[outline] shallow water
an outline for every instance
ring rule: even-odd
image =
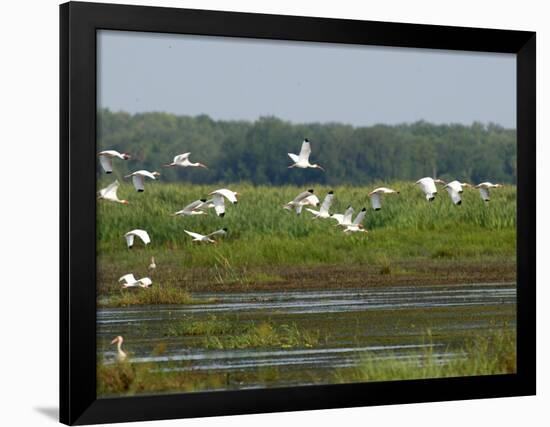
[[[214,303],[171,306],[145,306],[99,310],[97,319],[99,356],[107,363],[114,360],[115,350],[108,342],[116,335],[124,336],[126,349],[131,352],[133,363],[156,362],[159,370],[172,371],[205,371],[235,373],[268,368],[277,368],[293,375],[284,375],[268,385],[277,386],[317,383],[320,378],[329,378],[333,368],[351,367],[358,363],[367,355],[374,360],[386,358],[401,359],[420,365],[429,347],[440,363],[467,356],[459,348],[466,337],[498,329],[515,327],[516,285],[512,283],[441,286],[394,287],[350,290],[318,291],[211,293],[198,293],[193,295],[199,299],[214,298]],[[167,329],[173,322],[207,319],[210,315],[244,324],[268,321],[274,324],[295,324],[301,329],[318,331],[323,340],[313,348],[270,348],[223,350],[203,348],[202,336],[168,336]],[[160,343],[165,344],[167,350],[160,355],[155,355],[153,349]],[[263,384],[247,383],[240,387],[257,387]],[[430,340],[426,339],[429,330]]]

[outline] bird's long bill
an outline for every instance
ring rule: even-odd
[[[114,344],[118,342],[118,337],[114,338],[111,342],[111,344]]]
[[[322,166],[318,165],[318,168],[322,170],[324,173],[325,171],[325,170]]]

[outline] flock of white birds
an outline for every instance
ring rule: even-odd
[[[344,233],[367,232],[362,225],[367,210],[364,206],[354,219],[354,208],[349,205],[344,213],[329,213],[334,199],[334,191],[329,191],[321,204],[313,189],[308,189],[283,206],[286,210],[294,210],[299,216],[304,208],[313,215],[312,219],[332,219],[338,222],[334,225],[343,227]],[[478,189],[481,197],[487,203],[490,199],[490,190],[503,185],[484,182],[474,186],[457,180],[447,183],[439,179],[425,177],[418,180],[416,184],[424,194],[427,201],[433,201],[438,193],[436,183],[444,186],[455,206],[462,203],[461,195],[464,188],[471,187]],[[194,201],[172,215],[177,216],[187,216],[206,215],[209,209],[214,209],[216,215],[223,217],[225,213],[225,200],[236,205],[239,193],[223,188],[210,192],[207,197]],[[287,153],[293,163],[287,168],[312,169],[325,170],[321,165],[310,163],[311,145],[308,139],[304,139],[299,154]],[[98,154],[102,168],[109,175],[113,170],[113,159],[129,160],[131,155],[113,150],[105,150]],[[145,178],[156,180],[161,174],[155,171],[138,170],[124,177],[131,178],[135,190],[142,193],[145,189]],[[122,276],[119,280],[123,288],[149,288],[153,283],[149,276],[138,279],[130,273]],[[120,183],[116,180],[98,192],[98,199],[127,205],[129,201],[118,199],[117,192]],[[390,194],[399,194],[399,191],[385,187],[378,187],[368,194],[373,210],[381,209],[383,196]],[[174,157],[172,162],[164,165],[164,167],[193,167],[208,168],[203,163],[191,162],[189,158],[191,153],[187,152]],[[226,234],[227,229],[223,228],[205,235],[187,230],[183,231],[191,237],[193,242],[217,243],[214,237]],[[135,229],[124,234],[128,249],[132,248],[136,237],[146,245],[152,241],[146,230]],[[123,338],[118,335],[111,344],[117,344],[117,358],[123,361],[127,355],[122,349]],[[157,267],[153,256],[148,270],[154,271]]]
[[[366,214],[366,207],[362,209],[353,219],[354,209],[349,205],[344,213],[329,213],[334,197],[333,191],[329,191],[321,204],[313,189],[308,189],[283,206],[286,210],[294,210],[299,216],[304,208],[312,214],[314,219],[333,219],[337,221],[336,226],[342,226],[344,233],[362,232],[367,233],[362,224]],[[436,184],[441,184],[447,191],[454,205],[459,205],[463,202],[461,196],[464,188],[471,187],[478,189],[481,197],[487,203],[490,199],[490,190],[503,186],[489,182],[483,182],[475,186],[457,180],[447,183],[443,180],[430,177],[423,177],[416,182],[428,201],[434,201],[438,191]],[[209,209],[214,209],[217,216],[224,217],[226,208],[224,204],[226,200],[232,204],[237,204],[239,194],[227,188],[223,188],[210,192],[207,197],[192,202],[172,215],[177,216],[187,216],[206,215]],[[310,163],[311,145],[307,138],[303,141],[299,154],[287,153],[293,163],[288,168],[308,169],[306,168],[325,170],[321,165]],[[105,150],[98,154],[102,168],[109,175],[113,170],[113,159],[129,160],[131,155],[113,150]],[[145,178],[155,180],[160,176],[160,172],[143,170],[138,170],[124,177],[131,178],[135,190],[142,193],[145,189]],[[117,197],[117,193],[120,183],[116,180],[112,183],[98,192],[98,199],[124,204],[130,203]],[[381,209],[383,196],[390,194],[399,194],[399,191],[385,187],[378,187],[368,194],[373,210]],[[193,167],[208,168],[205,164],[198,162],[191,162],[189,158],[191,152],[175,155],[172,162],[162,165],[166,167]],[[147,288],[152,285],[151,279],[147,277],[137,280],[132,274],[127,274],[118,279],[124,288],[137,287]],[[214,237],[226,234],[227,229],[223,228],[205,235],[187,230],[183,231],[191,237],[193,242],[217,243]],[[146,230],[135,229],[124,234],[128,248],[132,248],[136,237],[146,245],[152,241]],[[152,271],[157,267],[153,257],[148,268]]]

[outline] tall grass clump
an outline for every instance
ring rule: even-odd
[[[433,351],[433,347],[427,347],[420,359],[413,357],[406,359],[402,357],[393,357],[389,354],[367,356],[358,366],[351,369],[339,369],[335,375],[335,380],[340,383],[349,382],[383,381],[448,377],[506,374],[516,372],[516,344],[515,331],[499,331],[483,336],[478,336],[467,339],[462,347],[452,351],[460,356],[448,361],[442,361]]]

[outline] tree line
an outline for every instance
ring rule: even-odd
[[[253,122],[212,120],[208,115],[184,116],[158,112],[131,114],[104,109],[98,112],[97,121],[98,150],[113,149],[132,154],[132,161],[116,162],[115,169],[122,174],[139,169],[162,172],[162,181],[184,181],[203,184],[245,181],[255,184],[281,185],[286,184],[302,185],[313,182],[331,185],[347,184],[356,185],[370,184],[375,181],[416,180],[425,176],[434,176],[448,180],[455,179],[475,183],[487,181],[516,184],[516,131],[493,124],[474,123],[469,126],[458,124],[433,124],[423,121],[407,124],[360,127],[337,123],[318,123],[296,124],[273,117],[263,117]],[[320,163],[327,171],[287,169],[291,162],[286,153],[299,153],[303,138],[308,138],[312,146],[311,163]],[[162,169],[160,165],[171,162],[175,154],[192,151],[191,160],[205,163],[209,169],[183,168]]]

